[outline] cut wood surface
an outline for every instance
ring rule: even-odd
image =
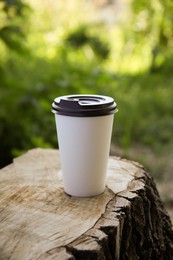
[[[15,159],[12,164],[0,170],[0,259],[4,260],[9,259],[19,260],[28,259],[122,259],[173,259],[173,233],[170,219],[163,206],[154,182],[141,165],[135,162],[124,160],[117,157],[110,157],[107,175],[107,186],[105,192],[98,196],[87,198],[79,198],[70,196],[64,193],[60,166],[59,151],[51,149],[34,149],[29,151],[25,154]]]

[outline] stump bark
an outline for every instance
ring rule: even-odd
[[[106,259],[110,260],[115,259],[169,259],[173,259],[173,232],[170,219],[162,203],[154,181],[145,171],[142,165],[116,157],[110,157],[109,162],[107,176],[107,186],[105,192],[99,196],[88,198],[79,198],[70,196],[64,193],[63,188],[58,151],[51,149],[33,149],[22,156],[15,159],[12,164],[0,170],[0,259],[4,260],[9,259],[49,259],[94,259]]]

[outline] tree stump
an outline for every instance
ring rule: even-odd
[[[83,260],[88,259],[133,259],[173,259],[173,232],[170,219],[164,208],[153,180],[145,171],[140,164],[115,157],[110,157],[107,178],[107,186],[105,192],[99,196],[88,198],[79,198],[70,196],[64,193],[63,189],[59,158],[59,151],[51,149],[33,149],[22,156],[15,159],[12,164],[4,168],[0,172],[0,259],[4,260],[9,259],[17,260],[36,259],[42,260],[59,259],[79,259]]]

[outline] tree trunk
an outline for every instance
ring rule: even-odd
[[[101,195],[89,198],[79,198],[70,196],[64,193],[59,160],[59,154],[57,150],[34,149],[20,157],[14,159],[13,163],[0,171],[0,259],[47,259],[85,259],[133,259],[144,259],[148,260],[153,259],[173,259],[173,232],[170,219],[165,210],[159,196],[157,189],[153,180],[145,171],[143,167],[137,163],[125,160],[115,157],[110,157],[107,175],[107,186],[105,192]]]

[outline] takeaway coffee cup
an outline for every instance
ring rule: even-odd
[[[105,188],[105,184],[107,165],[109,154],[114,113],[117,112],[117,106],[112,97],[97,95],[69,95],[55,98],[55,99],[52,105],[52,111],[55,115],[56,124],[60,154],[64,187],[64,191],[68,194],[74,196],[85,197],[97,195],[103,192]]]

